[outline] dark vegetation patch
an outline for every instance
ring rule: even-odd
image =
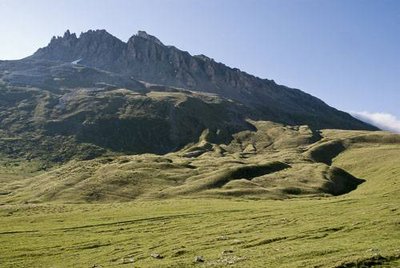
[[[94,249],[102,247],[109,246],[111,245],[111,243],[107,243],[93,242],[95,243],[90,243],[82,245],[76,247],[76,249],[82,250],[87,249]]]
[[[359,259],[358,260],[345,262],[339,265],[335,266],[335,268],[355,268],[353,267],[360,268],[377,267],[383,265],[390,265],[390,262],[392,262],[400,259],[400,255],[390,256],[386,257],[379,254],[376,255],[371,257],[370,257]]]
[[[324,191],[333,195],[339,195],[348,193],[356,189],[358,185],[364,182],[366,180],[357,178],[352,175],[344,170],[336,167],[330,167],[327,174],[327,178],[328,180],[323,187]]]
[[[316,162],[326,163],[324,164],[331,165],[332,163],[332,159],[338,155],[346,149],[345,144],[344,146],[343,141],[339,140],[335,140],[333,141],[325,142],[310,149],[309,152],[310,157]]]
[[[271,162],[266,164],[258,165],[251,165],[239,167],[223,172],[223,174],[219,175],[210,186],[213,188],[219,188],[223,186],[229,182],[233,180],[243,179],[252,180],[253,178],[258,177],[275,172],[285,169],[290,167],[290,165],[278,161],[274,161],[276,162]]]
[[[283,189],[282,188],[282,192],[286,194],[293,195],[298,195],[302,194],[303,190],[301,188],[295,187],[287,187]]]

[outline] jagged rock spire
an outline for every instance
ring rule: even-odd
[[[160,45],[164,45],[163,44],[157,37],[147,34],[147,32],[143,31],[137,31],[139,32],[135,35],[141,38],[149,40],[156,43]]]
[[[194,90],[216,94],[239,102],[249,107],[255,107],[255,116],[264,119],[295,125],[307,124],[315,128],[342,128],[367,129],[371,127],[346,114],[331,108],[320,100],[299,90],[277,85],[272,80],[262,79],[215,61],[203,55],[195,56],[171,46],[166,46],[157,38],[141,30],[131,37],[128,42],[124,42],[103,30],[89,31],[81,34],[78,38],[67,30],[63,36],[52,41],[50,45],[36,52],[30,59],[44,60],[70,63],[79,60],[79,64],[86,66],[151,83]]]

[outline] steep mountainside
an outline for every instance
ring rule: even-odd
[[[64,36],[53,38],[49,45],[27,58],[15,61],[0,61],[0,247],[1,267],[295,267],[400,267],[400,213],[399,191],[400,157],[400,135],[382,131],[369,131],[377,129],[327,105],[320,100],[299,90],[278,85],[272,81],[258,78],[216,62],[205,56],[196,56],[164,44],[155,37],[142,32],[123,42],[102,30],[83,33],[78,37],[67,30]]]
[[[193,56],[172,46],[166,46],[155,37],[140,31],[125,43],[103,30],[84,32],[78,37],[68,31],[61,37],[53,38],[48,46],[38,50],[29,60],[43,60],[65,62],[75,62],[82,65],[108,71],[139,80],[165,85],[212,93],[243,103],[253,108],[253,118],[265,119],[292,125],[305,124],[318,128],[367,129],[374,129],[374,128],[353,118],[349,115],[332,108],[316,98],[299,90],[277,85],[274,81],[255,77],[237,69],[228,67],[203,55]]]
[[[250,121],[271,121],[288,125],[308,125],[314,130],[329,128],[375,130],[375,128],[327,105],[320,100],[299,90],[277,85],[272,80],[261,79],[219,63],[203,55],[193,56],[174,47],[165,45],[155,37],[140,31],[125,43],[103,30],[84,32],[78,37],[68,31],[61,37],[54,37],[47,47],[39,49],[34,55],[19,61],[0,61],[0,146],[2,154],[14,157],[37,158],[63,162],[73,158],[84,159],[92,158],[107,152],[134,153],[156,153],[161,154],[179,150],[188,144],[196,143],[205,131],[207,141],[216,144],[227,144],[231,142],[235,133],[246,130],[253,131],[257,128]]]

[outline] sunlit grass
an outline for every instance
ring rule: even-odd
[[[154,195],[128,202],[112,202],[112,194],[100,203],[86,204],[68,204],[68,198],[75,199],[73,190],[50,202],[22,204],[25,198],[35,194],[27,191],[29,185],[35,185],[31,178],[14,179],[22,184],[23,194],[18,199],[1,199],[11,201],[0,206],[0,259],[2,267],[91,267],[95,265],[103,267],[223,267],[228,265],[235,267],[357,267],[363,263],[380,263],[384,267],[395,267],[399,265],[400,253],[400,201],[398,197],[400,192],[400,143],[377,142],[354,143],[333,160],[333,164],[366,181],[350,193],[335,197],[305,195],[301,197],[281,200],[255,200],[256,195],[245,198],[229,197],[211,194],[173,196],[168,199],[159,199]],[[201,175],[203,169],[197,172],[189,165],[202,165],[210,164],[210,168],[222,164],[207,160],[207,154],[189,163],[174,155],[159,157],[149,156],[123,156],[108,162],[98,158],[100,168],[96,172],[103,175],[101,183],[109,183],[118,170],[118,181],[125,177],[124,172],[151,172],[152,176],[144,179],[146,184],[155,177],[153,184],[172,185],[183,183],[186,179],[178,177],[173,181],[174,169],[183,169],[194,176]],[[90,171],[92,166],[69,163],[64,168],[70,172],[75,172],[74,179],[79,180],[78,176]],[[194,263],[195,256],[203,256],[205,263]],[[137,160],[145,157],[149,161],[140,167]],[[156,165],[170,174],[157,174]],[[232,156],[224,165],[236,165]],[[281,151],[282,159],[294,153]],[[53,182],[49,178],[43,186],[45,188]],[[154,253],[160,254],[163,258],[150,257]],[[300,167],[294,170],[298,173],[304,172]],[[10,184],[11,176],[8,181],[1,180],[6,185]],[[261,156],[255,154],[253,161]],[[118,195],[115,200],[123,201]],[[329,135],[342,135],[335,132]],[[173,162],[165,161],[169,157]],[[50,172],[60,172],[56,169]]]

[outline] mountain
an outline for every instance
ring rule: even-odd
[[[1,148],[8,154],[24,157],[37,157],[45,155],[52,161],[65,161],[79,155],[83,158],[91,158],[106,151],[132,153],[166,153],[178,150],[188,144],[197,142],[206,130],[208,141],[217,144],[231,142],[233,134],[246,130],[257,129],[249,120],[271,121],[287,125],[307,125],[316,130],[327,128],[362,130],[376,130],[376,128],[329,106],[322,101],[304,92],[276,84],[273,80],[261,79],[213,60],[203,55],[193,56],[172,46],[167,46],[155,37],[140,31],[125,43],[104,30],[91,30],[78,36],[67,31],[62,37],[53,37],[48,46],[41,48],[31,56],[21,60],[0,62],[0,92]]]
[[[228,67],[203,55],[193,56],[172,46],[166,46],[155,37],[140,31],[125,43],[103,30],[83,32],[79,37],[67,31],[63,37],[53,38],[47,47],[40,49],[28,59],[68,62],[78,61],[82,65],[119,74],[152,83],[211,93],[243,103],[253,108],[255,117],[293,125],[306,124],[316,128],[371,129],[372,127],[330,107],[318,99],[299,90],[277,85],[274,81],[255,77],[237,69]]]
[[[49,45],[27,58],[15,61],[0,61],[0,185],[1,267],[316,267],[400,267],[400,213],[399,204],[400,135],[381,131],[325,104],[320,100],[299,90],[278,85],[271,80],[261,79],[224,65],[202,55],[196,56],[164,44],[154,36],[141,31],[125,43],[102,30],[83,33],[78,37],[68,31],[61,37],[54,37]]]

